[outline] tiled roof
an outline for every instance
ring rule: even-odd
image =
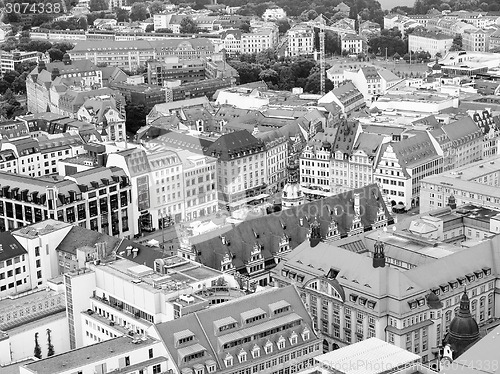
[[[460,141],[465,139],[469,136],[476,137],[481,134],[481,131],[477,124],[468,116],[460,119],[459,120],[446,125],[443,125],[442,128],[449,138],[453,141]]]
[[[242,349],[251,357],[251,350],[256,344],[261,350],[261,356],[267,355],[273,357],[280,354],[280,350],[274,348],[272,353],[266,354],[263,347],[269,339],[275,346],[281,333],[266,336],[238,346],[226,349],[221,346],[226,342],[236,340],[244,336],[250,336],[267,330],[274,326],[285,324],[285,321],[301,321],[300,326],[292,329],[298,336],[298,344],[302,342],[301,333],[306,326],[311,333],[311,342],[316,338],[311,325],[311,319],[301,300],[296,288],[292,286],[280,288],[275,288],[249,295],[243,298],[220,304],[197,312],[191,313],[175,320],[156,325],[157,330],[167,349],[171,353],[173,360],[179,371],[183,369],[200,363],[203,364],[210,360],[217,364],[217,371],[225,369],[223,361],[227,354],[233,355],[234,361],[233,368],[237,369],[239,365],[238,356]],[[266,318],[249,325],[242,323],[242,314],[249,310],[249,304],[252,309],[261,309],[267,313]],[[290,310],[277,316],[271,315],[270,306],[280,300],[286,301],[290,306]],[[176,341],[179,337],[179,333],[186,334],[186,330],[192,332],[195,340],[189,345],[178,345]],[[238,321],[237,327],[222,332],[214,333],[214,328],[224,321]],[[183,359],[186,352],[193,352],[201,350],[205,351],[204,357],[197,360],[191,360],[187,365]],[[289,335],[292,331],[286,331],[285,341],[286,349],[290,347]],[[248,366],[248,361],[243,364]]]
[[[207,153],[224,161],[227,161],[232,159],[231,155],[236,155],[241,152],[262,152],[264,149],[264,145],[261,141],[257,139],[246,130],[240,130],[242,131],[237,131],[227,134],[221,136],[208,148]]]
[[[361,125],[357,122],[343,121],[338,125],[336,134],[335,135],[335,141],[332,148],[332,152],[340,151],[344,153],[350,154],[353,148],[357,132],[357,128]]]
[[[105,243],[106,247],[106,255],[110,255],[112,251],[116,249],[120,243],[121,239],[101,233],[77,226],[73,226],[69,232],[59,244],[57,250],[76,255],[77,248],[88,247],[94,248],[97,243]]]
[[[346,235],[350,230],[354,215],[354,206],[353,199],[354,193],[360,193],[360,204],[364,210],[364,214],[360,216],[363,227],[370,227],[376,221],[379,208],[383,205],[386,217],[390,216],[386,209],[377,185],[372,184],[343,194],[308,203],[298,207],[293,207],[283,212],[276,213],[255,219],[242,222],[224,234],[230,245],[225,245],[219,237],[212,237],[196,244],[196,249],[200,254],[200,262],[215,269],[220,269],[220,263],[226,253],[233,255],[233,266],[244,271],[244,265],[250,257],[250,253],[256,244],[260,244],[262,253],[266,261],[273,267],[274,263],[274,257],[279,249],[279,244],[284,236],[289,239],[290,248],[295,248],[307,238],[309,227],[316,217],[320,225],[321,236],[325,237],[332,219],[336,222],[341,235]],[[334,214],[337,207],[337,215]]]
[[[17,240],[10,232],[0,232],[0,262],[20,256],[27,253],[27,252],[23,247]]]
[[[384,144],[382,152],[386,150],[386,147],[390,144],[398,159],[400,164],[404,171],[408,167],[425,162],[432,158],[437,158],[438,154],[432,142],[428,133],[423,131],[421,132],[416,132],[415,135],[401,141]]]

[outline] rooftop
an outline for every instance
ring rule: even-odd
[[[121,356],[126,353],[131,352],[137,349],[139,344],[141,347],[154,345],[158,341],[150,337],[141,338],[138,343],[131,337],[124,336],[108,340],[53,356],[27,364],[26,368],[37,374],[56,374],[62,372],[67,372],[81,367],[82,363],[88,364],[93,363],[97,363],[106,359],[112,356]]]
[[[315,361],[323,367],[334,369],[336,373],[353,374],[377,374],[386,372],[411,363],[420,361],[421,357],[418,355],[396,346],[385,342],[376,338],[369,338],[369,339],[346,346],[336,350],[316,357]]]
[[[6,260],[26,254],[27,252],[23,247],[12,234],[11,232],[0,232],[0,263]]]

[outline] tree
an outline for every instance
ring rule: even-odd
[[[146,125],[146,117],[148,113],[147,108],[143,105],[137,105],[129,103],[125,106],[126,112],[126,130],[127,132],[135,134],[139,128]]]
[[[51,331],[48,327],[46,331],[47,335],[47,339],[48,349],[47,357],[53,356],[55,352],[54,353],[54,348],[52,343],[51,340]]]
[[[34,356],[39,359],[43,358],[42,357],[41,349],[38,342],[38,333],[39,332],[35,333],[35,341]]]
[[[284,35],[291,27],[288,20],[288,19],[283,18],[285,19],[279,19],[276,23],[278,26],[279,34]]]
[[[105,0],[90,0],[89,6],[91,12],[96,12],[106,10],[108,10],[108,5],[109,3]]]
[[[277,57],[276,53],[274,49],[267,49],[260,52],[255,55],[255,62],[258,64],[264,65],[264,66],[268,67],[275,62],[276,62],[277,58]]]
[[[116,16],[117,22],[128,22],[129,18],[130,18],[130,14],[126,9],[118,8],[117,7],[115,14],[116,12]]]
[[[196,23],[189,17],[186,17],[181,20],[180,27],[180,33],[183,34],[196,34],[200,31]]]
[[[49,41],[37,40],[31,40],[26,47],[27,52],[28,51],[37,51],[43,53],[47,52],[51,47],[52,49],[52,43],[48,42]]]
[[[146,26],[145,31],[147,33],[154,31],[154,25],[152,24],[150,24]]]
[[[273,85],[278,83],[279,77],[278,73],[275,70],[271,69],[267,69],[262,71],[259,73],[259,80],[262,80],[267,83],[269,82],[273,84]]]
[[[239,29],[245,33],[249,33],[250,31],[250,26],[249,22],[243,22],[239,25]]]
[[[50,57],[51,62],[56,61],[61,61],[64,55],[64,53],[59,49],[53,47],[47,51]]]
[[[332,31],[326,29],[325,34],[325,53],[330,54],[340,54],[341,52],[341,46],[340,46],[338,34]]]
[[[53,45],[53,48],[56,48],[65,53],[73,49],[75,45],[69,42],[64,42],[64,41],[62,42],[58,42]]]
[[[160,1],[153,1],[149,6],[149,11],[152,15],[160,13],[164,10],[164,4]]]
[[[132,6],[130,14],[130,19],[133,21],[141,21],[146,20],[149,16],[148,10],[145,4],[143,3],[134,3]]]
[[[260,65],[255,64],[246,62],[234,61],[230,61],[229,64],[238,71],[240,78],[240,84],[244,84],[257,81],[259,80],[259,75],[262,70]]]
[[[463,44],[462,36],[461,34],[457,34],[454,38],[452,42],[452,47],[451,45],[450,51],[459,51],[463,50],[463,47],[462,42]]]
[[[167,28],[161,28],[159,29],[154,31],[157,33],[166,33],[171,34],[174,32],[171,29]]]

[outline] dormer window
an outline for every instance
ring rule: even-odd
[[[298,336],[296,332],[294,330],[289,338],[290,344],[293,345],[297,344],[298,340]]]
[[[260,357],[260,347],[258,345],[254,345],[254,347],[253,347],[251,352],[254,359]]]
[[[273,352],[273,343],[269,340],[268,340],[265,345],[264,348],[266,354],[269,354]]]
[[[247,352],[242,349],[238,355],[239,364],[240,363],[242,363],[247,361]]]
[[[302,340],[305,341],[309,340],[310,338],[310,330],[306,327],[305,327],[301,335],[302,336]]]
[[[482,279],[483,277],[483,272],[481,271],[475,271],[474,273],[477,279]]]
[[[232,355],[228,353],[224,359],[224,363],[226,367],[229,367],[233,365],[233,357]]]
[[[280,253],[288,251],[290,249],[289,244],[289,239],[287,235],[285,234],[281,237],[279,245],[279,251]]]
[[[374,309],[376,304],[376,302],[369,300],[367,303],[367,307],[370,309]]]
[[[483,271],[486,276],[492,275],[491,274],[491,268],[482,268]]]
[[[442,292],[448,292],[449,290],[449,285],[447,284],[442,284],[441,286],[440,284],[440,289],[441,287]]]
[[[354,294],[350,294],[349,299],[351,302],[356,302],[358,298],[358,296]]]
[[[282,336],[280,336],[277,342],[277,347],[280,351],[281,350],[285,348],[285,338]]]
[[[475,275],[471,273],[470,273],[466,275],[466,278],[468,282],[472,282],[475,281]]]

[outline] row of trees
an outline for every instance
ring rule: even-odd
[[[274,50],[267,50],[256,54],[241,55],[236,59],[228,60],[228,63],[238,71],[241,84],[262,80],[266,82],[271,89],[282,90],[290,90],[295,87],[302,87],[305,92],[314,93],[319,93],[320,87],[320,75],[319,64],[312,57],[301,56],[294,58],[278,58]],[[334,86],[327,79],[327,90],[331,90]]]
[[[55,354],[54,347],[51,340],[51,331],[48,327],[46,330],[47,338],[48,351],[47,352],[47,357],[53,356]],[[37,332],[34,337],[35,340],[34,355],[36,358],[41,359],[42,357],[41,347],[40,346],[38,340],[39,333]]]

